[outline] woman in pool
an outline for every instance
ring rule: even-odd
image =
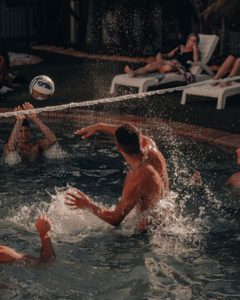
[[[17,261],[22,262],[29,262],[34,263],[48,261],[51,259],[56,257],[55,254],[52,244],[50,234],[51,228],[50,221],[44,216],[39,216],[35,223],[35,225],[40,237],[42,247],[41,249],[40,256],[36,257],[17,252],[15,250],[11,248],[6,246],[0,245],[0,263],[4,263]]]
[[[124,70],[128,75],[130,77],[134,77],[140,75],[144,75],[153,72],[167,73],[172,72],[180,72],[182,73],[187,72],[190,66],[188,62],[189,61],[197,62],[199,59],[199,53],[198,48],[199,38],[197,34],[191,33],[187,39],[186,45],[180,45],[167,54],[163,55],[159,52],[156,56],[156,60],[142,67],[135,70],[131,69],[129,66],[125,66]]]

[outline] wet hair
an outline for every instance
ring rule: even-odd
[[[198,34],[194,33],[190,33],[187,37],[187,41],[192,37],[196,37],[197,39],[197,46],[199,43],[200,39]]]
[[[25,119],[24,119],[21,126],[27,127],[30,128],[30,124],[29,120]]]
[[[125,123],[118,127],[115,133],[117,143],[118,143],[125,153],[130,154],[137,154],[141,153],[140,138],[140,133],[138,129],[136,127],[129,123]]]

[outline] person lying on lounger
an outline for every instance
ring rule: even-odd
[[[17,252],[13,249],[9,247],[1,245],[0,246],[0,263],[5,263],[17,261],[22,262],[37,263],[42,262],[46,262],[52,259],[55,259],[56,256],[52,245],[50,234],[51,228],[50,221],[44,216],[39,216],[36,221],[35,225],[40,237],[42,247],[41,249],[40,256],[38,257],[32,256]]]
[[[235,76],[240,75],[240,52],[239,50],[239,55],[234,54],[230,54],[225,60],[220,67],[218,71],[214,77],[214,80],[218,80],[222,78],[227,75],[229,75],[226,77],[230,78]],[[231,85],[231,81],[227,81],[225,82],[220,82],[220,87],[224,87],[229,86]],[[216,85],[219,83],[214,83],[211,85]]]
[[[185,74],[188,70],[190,66],[189,61],[197,62],[199,59],[199,52],[198,48],[199,38],[197,34],[191,33],[187,39],[186,45],[180,45],[167,54],[157,53],[155,61],[149,63],[142,67],[135,70],[131,69],[129,66],[125,66],[124,70],[128,75],[130,77],[134,77],[140,75],[144,75],[153,72],[167,73],[172,72],[179,72]]]

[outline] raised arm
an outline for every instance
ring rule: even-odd
[[[42,246],[40,255],[40,259],[43,261],[45,261],[51,259],[55,259],[56,256],[52,245],[50,234],[51,228],[50,221],[44,216],[39,216],[35,223],[36,228],[39,234]]]
[[[33,263],[44,262],[48,261],[51,259],[55,259],[55,253],[52,244],[50,236],[50,231],[51,229],[50,222],[47,218],[43,216],[39,216],[35,223],[37,231],[39,232],[39,234],[42,246],[41,249],[40,256],[38,257],[31,256],[26,254],[16,252],[15,250],[9,247],[0,245],[0,263],[4,263],[16,261],[20,261],[20,260],[29,262]]]
[[[25,117],[24,115],[18,115],[17,117],[16,115],[16,120],[15,124],[8,141],[6,145],[5,146],[5,152],[7,153],[16,150],[16,145],[19,133],[19,130]],[[17,111],[22,110],[21,106],[19,106],[15,108],[14,111]]]
[[[126,183],[123,190],[122,195],[120,200],[114,209],[107,208],[99,205],[94,202],[87,196],[82,192],[78,190],[71,191],[67,192],[65,199],[65,204],[69,206],[73,209],[78,209],[78,208],[89,211],[93,214],[107,223],[111,225],[115,226],[119,225],[131,210],[135,207],[141,196],[141,186],[138,182],[138,180],[126,180],[126,182],[131,182],[131,184]]]
[[[199,60],[199,51],[198,47],[196,43],[193,43],[193,60],[194,62],[198,62]]]
[[[44,150],[48,148],[56,142],[56,137],[52,130],[42,122],[40,118],[34,113],[30,113],[32,114],[27,114],[26,117],[30,119],[41,131],[44,134],[45,138],[41,141],[40,145],[43,150],[44,148]],[[23,104],[23,108],[26,110],[30,109],[34,109],[33,105],[28,102],[26,102]]]
[[[74,134],[82,137],[83,140],[92,136],[96,133],[101,133],[109,135],[115,135],[115,132],[118,127],[119,126],[109,124],[101,123],[96,123],[98,124],[91,125],[89,126],[75,131]]]

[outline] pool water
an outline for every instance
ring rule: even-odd
[[[57,258],[53,264],[27,267],[15,264],[2,264],[0,268],[0,282],[6,286],[0,289],[0,299],[164,299],[240,299],[240,258],[239,254],[240,238],[239,216],[237,212],[239,196],[225,186],[224,181],[236,170],[234,155],[204,144],[174,138],[170,133],[165,133],[164,128],[148,130],[148,135],[152,136],[165,156],[168,163],[171,188],[170,196],[164,201],[174,209],[173,216],[148,234],[136,234],[131,226],[131,222],[126,222],[122,227],[115,229],[86,212],[70,211],[63,203],[63,192],[68,185],[80,188],[96,201],[112,207],[120,196],[126,169],[122,159],[111,140],[99,137],[83,141],[72,135],[72,131],[83,124],[68,124],[70,129],[59,135],[58,141],[62,151],[62,158],[50,159],[45,158],[40,162],[28,166],[21,164],[12,167],[1,162],[0,191],[0,243],[10,246],[26,253],[38,255],[40,247],[39,239],[34,227],[34,220],[39,213],[45,212],[53,222],[52,236]],[[6,141],[12,127],[10,123],[1,123],[0,133],[1,139],[0,150]],[[189,186],[189,178],[197,168],[202,173],[202,184],[198,186]],[[230,215],[223,207],[234,208]]]

